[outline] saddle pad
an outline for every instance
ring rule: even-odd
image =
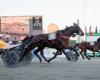
[[[93,40],[91,43],[90,41],[90,45],[94,45],[94,44]]]
[[[48,40],[52,40],[56,39],[56,33],[50,33],[48,36]]]

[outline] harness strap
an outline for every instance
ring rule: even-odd
[[[69,39],[71,37],[63,36],[59,36],[63,38]]]

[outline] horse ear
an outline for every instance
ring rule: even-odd
[[[68,26],[65,27],[68,28]]]
[[[73,25],[75,25],[75,22],[73,22]]]
[[[73,23],[73,27],[76,27],[78,25],[75,23]]]

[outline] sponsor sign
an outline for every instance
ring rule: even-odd
[[[32,29],[35,30],[42,30],[42,16],[33,16],[32,19]]]
[[[16,33],[17,34],[18,33],[23,34],[27,34],[29,31],[29,20],[30,16],[5,16],[1,17],[1,32],[8,33]]]

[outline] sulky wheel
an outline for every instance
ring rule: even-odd
[[[17,53],[14,51],[9,51],[8,53],[7,51],[5,55],[3,55],[2,59],[6,67],[11,68],[13,68],[17,66],[19,58],[18,57]]]
[[[27,65],[31,62],[33,57],[31,52],[27,54],[26,54],[21,62],[19,62],[19,65]]]
[[[7,51],[2,49],[1,51],[0,49],[1,58],[2,60],[4,56],[7,52]]]
[[[65,50],[67,57],[65,58],[69,61],[73,62],[78,61],[78,57],[75,51],[73,50],[67,49]],[[68,60],[68,58],[69,58],[69,59]]]

